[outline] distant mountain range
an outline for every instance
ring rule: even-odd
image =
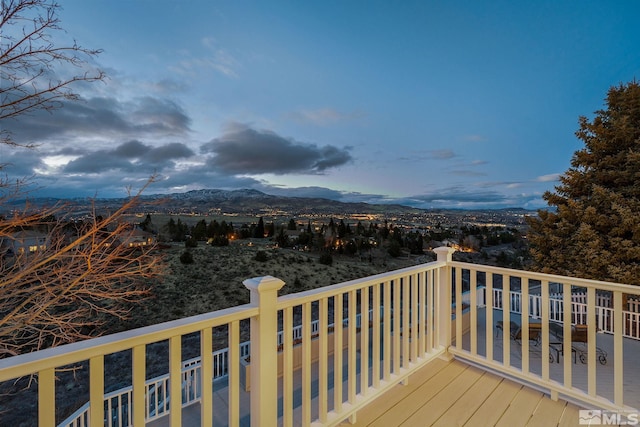
[[[473,217],[474,213],[481,213],[490,222],[495,215],[506,217],[519,217],[523,214],[534,214],[536,212],[520,208],[464,210],[458,209],[423,209],[395,204],[378,204],[341,202],[324,198],[291,197],[270,195],[253,189],[227,190],[213,189],[202,189],[180,193],[143,195],[134,213],[207,214],[232,214],[252,216],[305,215],[311,214],[344,216],[355,214],[369,214],[400,215],[441,214],[450,217]],[[64,203],[73,206],[73,211],[81,215],[89,213],[93,202],[98,211],[115,210],[125,202],[127,198],[101,198],[93,200],[89,198],[35,198],[29,200],[30,206],[36,208]],[[24,209],[25,200],[21,199],[0,206],[0,214],[9,212],[15,209]]]
[[[237,214],[259,214],[271,211],[282,211],[293,214],[315,213],[320,214],[334,214],[375,213],[402,214],[424,212],[424,210],[397,204],[348,203],[322,198],[291,197],[270,195],[253,189],[227,190],[212,189],[202,189],[181,193],[142,195],[138,212],[161,211],[176,213],[183,212],[208,213],[212,211]],[[70,203],[80,210],[90,207],[92,200],[88,198],[72,198],[68,199],[52,198],[35,198],[28,201],[33,206],[52,206],[59,203]],[[93,200],[97,208],[111,209],[124,202],[126,198],[100,198]],[[17,200],[0,209],[10,210],[24,205],[25,200]]]

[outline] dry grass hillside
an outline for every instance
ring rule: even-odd
[[[134,311],[134,317],[129,327],[142,326],[212,311],[249,302],[249,292],[242,283],[245,279],[269,275],[282,279],[286,283],[280,294],[298,292],[367,276],[433,260],[427,256],[406,258],[391,258],[382,252],[374,253],[371,260],[357,257],[334,255],[332,265],[319,264],[319,254],[274,248],[272,242],[265,239],[234,241],[227,247],[213,247],[200,242],[196,248],[189,249],[195,261],[191,264],[181,264],[180,255],[186,251],[184,244],[176,244],[164,252],[169,269],[162,282],[154,286],[151,299]],[[268,259],[263,262],[255,260],[257,251],[265,252]]]

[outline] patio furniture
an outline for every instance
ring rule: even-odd
[[[582,363],[586,363],[588,350],[588,327],[584,324],[580,324],[576,325],[573,325],[571,329],[571,334],[572,352],[576,354],[579,359]],[[549,331],[554,334],[560,341],[562,341],[564,333],[563,325],[555,322],[549,322]],[[599,363],[603,365],[607,363],[607,352],[600,347],[596,347],[596,352]]]

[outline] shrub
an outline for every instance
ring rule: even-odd
[[[266,262],[268,259],[268,257],[265,251],[260,250],[260,251],[257,252],[254,259],[257,261],[262,262]]]
[[[194,238],[190,238],[185,241],[185,248],[193,248],[197,247],[197,240]]]
[[[400,256],[402,251],[401,250],[400,244],[395,241],[392,241],[389,246],[388,251],[389,255],[395,258],[399,257]]]
[[[181,254],[180,259],[181,263],[184,264],[192,264],[194,261],[193,257],[191,253],[187,251],[185,251],[185,252]]]
[[[319,263],[323,264],[324,265],[332,265],[333,261],[333,258],[331,254],[327,252],[325,252],[321,254],[319,258]]]
[[[209,240],[211,246],[217,246],[219,247],[224,246],[228,246],[229,244],[229,239],[225,236],[218,235]]]

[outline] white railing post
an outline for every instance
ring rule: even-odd
[[[448,247],[439,247],[432,250],[437,254],[437,261],[442,262],[446,262],[447,266],[439,271],[439,281],[437,291],[438,296],[436,303],[435,312],[438,324],[438,340],[437,344],[447,350],[443,358],[451,359],[452,355],[447,352],[452,340],[451,321],[452,298],[451,297],[451,267],[447,264],[452,262],[452,256],[456,249]]]
[[[251,358],[250,371],[251,378],[250,411],[251,427],[257,427],[264,425],[277,425],[277,409],[278,405],[277,380],[277,354],[278,315],[276,307],[279,290],[286,282],[271,276],[264,276],[243,281],[244,286],[250,291],[250,303],[259,308],[258,315],[250,319]]]

